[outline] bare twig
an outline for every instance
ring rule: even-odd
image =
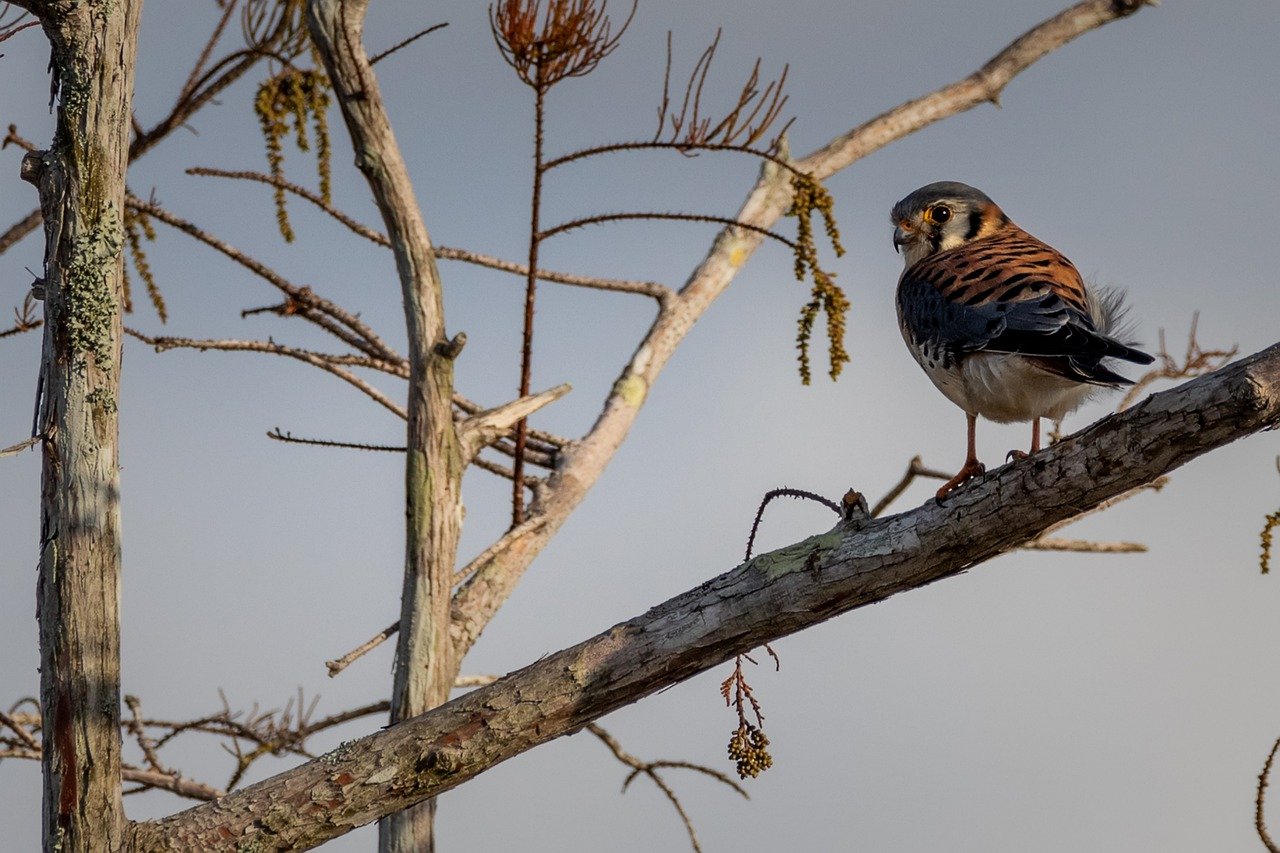
[[[1147,545],[1141,543],[1121,541],[1113,542],[1101,542],[1085,540],[1041,537],[1019,546],[1021,550],[1049,551],[1114,554],[1119,553],[1144,553],[1148,551]]]
[[[505,534],[474,558],[465,566],[455,572],[453,581],[455,586],[464,582],[473,574],[496,556],[527,535],[536,531],[546,524],[546,516],[534,515],[527,519],[519,525],[508,530]]]
[[[592,289],[636,294],[651,297],[663,305],[674,296],[674,291],[658,282],[629,280],[584,276],[548,270],[540,268],[537,272],[537,279],[545,281]],[[471,251],[442,246],[436,248],[439,258],[469,263],[526,277],[528,273],[527,265],[500,259]]]
[[[668,31],[666,61],[661,102],[658,112],[658,126],[653,138],[655,143],[663,138],[666,122],[670,122],[669,142],[690,147],[719,142],[730,146],[742,138],[744,145],[751,146],[760,140],[777,119],[789,98],[783,92],[789,67],[785,65],[778,79],[769,82],[763,90],[759,90],[761,59],[757,59],[734,104],[713,127],[711,119],[701,117],[702,94],[721,36],[721,31],[717,30],[715,37],[695,63],[689,77],[679,113],[670,108],[670,77],[672,61],[672,37]],[[790,120],[774,137],[767,149],[774,150],[790,125]]]
[[[924,477],[945,480],[950,479],[950,475],[945,472],[925,467],[920,456],[916,455],[909,462],[907,468],[899,482],[894,486],[875,504],[870,513],[871,517],[878,517],[899,497],[900,497],[917,477]]]
[[[333,678],[353,662],[383,643],[397,632],[400,626],[399,619],[361,645],[338,658],[326,662],[329,676]]]
[[[1267,831],[1264,813],[1265,793],[1269,783],[1269,776],[1275,756],[1280,748],[1280,739],[1278,739],[1271,748],[1258,779],[1255,802],[1255,827],[1260,839],[1270,853],[1280,853],[1280,849],[1272,839]]]
[[[412,35],[385,50],[370,57],[369,58],[369,64],[373,65],[384,59],[417,40],[431,33],[449,26],[447,22],[443,22],[431,26]]]
[[[781,243],[794,251],[796,246],[795,242],[767,228],[737,219],[712,215],[668,212],[622,212],[618,213],[599,214],[567,221],[540,232],[538,236],[543,240],[564,232],[590,225],[621,221],[680,221],[718,224],[753,232]]]
[[[133,329],[126,329],[127,334],[154,347],[157,352],[179,348],[206,350],[257,352],[285,356],[317,367],[336,376],[354,387],[402,419],[408,416],[403,408],[378,389],[341,366],[345,362],[375,369],[379,361],[348,356],[332,355],[280,345],[269,341],[200,339],[190,339],[164,336],[152,337]]]
[[[702,851],[692,821],[674,792],[657,771],[663,769],[686,769],[701,773],[730,787],[744,798],[749,800],[749,795],[745,789],[726,775],[712,768],[694,763],[681,761],[643,761],[625,750],[614,736],[596,723],[586,725],[585,729],[601,740],[609,749],[617,760],[632,769],[624,781],[622,788],[624,793],[635,778],[641,774],[650,778],[672,804],[684,824],[694,851]]]
[[[289,432],[282,432],[278,427],[266,433],[268,438],[285,443],[293,443],[314,446],[384,452],[405,452],[406,448],[402,445],[388,445],[352,442],[296,437]]]
[[[188,174],[254,181],[285,190],[311,203],[358,235],[376,244],[387,247],[391,244],[385,235],[347,215],[317,194],[286,179],[258,172],[241,170],[235,171],[201,167],[187,169]],[[648,296],[662,302],[674,295],[671,289],[655,282],[625,280],[577,275],[539,268],[536,275],[540,280],[587,288]],[[529,269],[526,265],[467,250],[445,246],[435,246],[437,258],[473,264],[526,277]]]
[[[126,201],[129,206],[187,234],[243,266],[284,293],[291,301],[286,304],[296,306],[292,312],[283,309],[282,313],[295,313],[310,319],[305,309],[314,309],[350,330],[350,334],[337,334],[332,327],[322,326],[340,337],[344,342],[373,356],[391,362],[404,362],[403,358],[393,350],[366,324],[355,315],[316,294],[309,288],[294,285],[278,273],[256,259],[156,204],[130,196]]]
[[[41,212],[37,209],[30,212],[0,235],[0,255],[5,252],[28,234],[34,231],[42,221]]]
[[[1188,336],[1187,347],[1181,363],[1174,359],[1167,350],[1164,328],[1159,331],[1159,351],[1156,356],[1158,364],[1133,383],[1117,406],[1116,411],[1123,411],[1134,403],[1148,386],[1161,379],[1179,380],[1193,378],[1216,369],[1238,354],[1238,346],[1225,350],[1203,350],[1197,339],[1197,329],[1199,314],[1198,310],[1193,315]]]
[[[0,458],[4,458],[10,456],[15,455],[33,446],[44,437],[41,435],[35,435],[30,438],[16,444],[0,450]]]
[[[0,724],[4,725],[15,733],[19,740],[29,748],[37,751],[41,749],[41,745],[27,729],[24,725],[8,714],[0,712]]]
[[[21,136],[18,132],[16,124],[10,124],[6,135],[0,142],[0,149],[6,148],[12,144],[22,149],[27,152],[33,152],[37,150],[37,146],[32,142]]]

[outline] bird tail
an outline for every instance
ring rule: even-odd
[[[1152,363],[1155,357],[1136,348],[1136,341],[1131,340],[1135,325],[1129,317],[1123,291],[1111,287],[1093,286],[1087,290],[1088,306],[1096,330],[1109,344],[1103,357],[1115,358],[1143,365]],[[1121,376],[1099,365],[1098,372],[1109,375],[1102,381],[1133,384]]]

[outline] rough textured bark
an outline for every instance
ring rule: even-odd
[[[409,345],[409,368],[406,479],[406,557],[391,714],[393,724],[446,702],[459,666],[449,638],[450,600],[462,514],[461,481],[465,466],[463,450],[452,416],[453,362],[465,339],[446,339],[440,279],[430,239],[363,43],[363,27],[368,0],[311,0],[308,6],[310,31],[329,74],[356,153],[356,162],[372,190],[393,249],[402,290]],[[429,853],[433,848],[433,799],[392,816],[379,828],[382,853]]]
[[[261,850],[308,849],[393,811],[440,793],[533,746],[576,731],[594,719],[760,645],[848,611],[958,573],[1020,545],[1045,530],[1229,442],[1280,425],[1280,343],[1269,349],[1107,418],[1031,458],[1006,465],[954,494],[945,507],[931,502],[911,512],[875,520],[860,517],[826,532],[759,557],[575,646],[541,660],[431,712],[343,746],[311,762],[216,801],[135,828],[137,850],[232,850],[249,843]]]
[[[24,157],[23,177],[38,187],[46,238],[44,280],[45,328],[36,428],[43,439],[40,559],[38,592],[43,728],[43,837],[45,851],[118,850],[125,828],[121,801],[119,611],[121,565],[117,404],[120,363],[124,181],[128,147],[140,0],[120,0],[108,3],[28,3],[49,37],[58,107],[53,147]]]

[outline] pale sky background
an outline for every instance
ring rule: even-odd
[[[1280,338],[1277,274],[1280,7],[1272,0],[1165,3],[1083,37],[1014,80],[1002,101],[936,125],[859,163],[830,181],[848,255],[828,262],[853,301],[846,342],[853,359],[840,382],[799,386],[793,355],[796,314],[807,296],[784,250],[766,246],[698,325],[659,381],[624,450],[476,646],[463,671],[503,673],[598,632],[736,565],[760,494],[783,484],[837,496],[851,486],[877,497],[896,481],[913,453],[950,470],[963,461],[964,417],[928,383],[900,341],[891,304],[900,261],[891,248],[887,211],[905,193],[939,178],[972,182],[1098,281],[1127,288],[1142,341],[1153,347],[1161,327],[1178,348],[1197,308],[1202,342],[1254,352]],[[752,671],[776,765],[749,785],[751,802],[693,774],[670,773],[708,851],[1246,851],[1260,848],[1251,825],[1255,778],[1280,725],[1280,579],[1258,576],[1258,534],[1264,515],[1280,507],[1279,437],[1272,433],[1232,445],[1176,473],[1171,486],[1078,526],[1079,536],[1147,541],[1150,553],[1133,556],[1015,554],[776,643],[783,670]],[[399,458],[274,444],[264,431],[397,443],[404,427],[374,404],[321,372],[285,359],[222,353],[155,353],[127,343],[122,410],[124,552],[124,691],[141,696],[148,715],[182,719],[216,710],[220,686],[235,706],[279,706],[301,686],[325,714],[381,698],[389,691],[391,643],[331,681],[322,666],[395,618],[401,570],[401,471]],[[724,26],[711,100],[735,90],[757,55],[771,74],[790,61],[791,141],[800,155],[891,106],[972,72],[1016,35],[1065,6],[1064,0],[644,2],[619,50],[591,78],[566,82],[550,96],[549,152],[652,134],[667,29],[673,29],[680,69]],[[378,67],[434,240],[519,260],[526,243],[532,99],[493,49],[483,2],[383,2],[370,12],[368,41],[375,50],[433,22],[451,24]],[[257,78],[243,81],[133,168],[130,185],[361,314],[399,346],[401,317],[391,257],[295,203],[296,245],[280,244],[267,190],[183,175],[189,165],[266,169],[250,105]],[[496,768],[440,799],[441,851],[643,851],[688,849],[679,818],[646,780],[619,795],[624,770],[590,734],[555,741]],[[646,299],[542,286],[534,386],[571,382],[576,390],[535,422],[564,434],[584,431],[653,313]],[[757,172],[745,157],[626,155],[568,168],[549,179],[547,221],[622,209],[694,210],[731,216]],[[160,224],[150,258],[172,312],[167,328],[145,307],[127,321],[152,332],[319,342],[303,325],[238,312],[276,299],[273,289]],[[29,453],[0,464],[0,706],[38,692],[35,597],[39,456]],[[459,390],[490,405],[510,398],[518,380],[519,280],[447,263],[447,326],[470,337],[458,367]],[[723,749],[735,720],[716,692],[727,665],[603,720],[633,754],[694,760],[732,771]],[[681,283],[706,250],[711,227],[628,223],[555,238],[544,254],[550,268]],[[215,19],[214,3],[153,3],[143,11],[137,111],[147,127],[163,114],[185,74],[188,53]],[[47,143],[47,47],[33,30],[0,49],[0,122]],[[23,439],[29,430],[39,336],[0,341],[0,446]],[[38,849],[39,777],[34,763],[0,763],[0,830],[7,850]],[[507,485],[476,469],[468,476],[464,559],[482,549],[505,524]],[[760,547],[775,548],[830,526],[826,509],[791,504],[770,510]],[[224,785],[229,762],[215,742],[191,736],[163,756],[191,776]],[[0,308],[19,303],[42,259],[36,235],[0,258]],[[20,150],[0,153],[0,228],[28,212],[36,194],[17,178]],[[334,195],[354,215],[376,224],[366,188],[339,142]],[[990,465],[1027,440],[1026,427],[982,424],[979,451]],[[130,817],[165,815],[188,804],[165,793],[127,799]],[[367,718],[312,743],[322,749],[382,724]],[[371,826],[330,844],[333,851],[372,850]],[[312,160],[289,149],[288,175],[314,186]],[[1106,400],[1072,416],[1072,431],[1105,413]],[[895,508],[905,511],[932,493],[921,484]]]

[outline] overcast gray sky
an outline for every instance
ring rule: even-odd
[[[926,182],[953,178],[981,187],[1021,224],[1071,257],[1089,278],[1127,289],[1141,340],[1153,347],[1161,327],[1177,349],[1197,309],[1202,342],[1256,351],[1280,338],[1280,297],[1275,274],[1280,7],[1272,0],[1165,3],[1083,37],[1015,79],[1001,102],[936,125],[861,162],[830,181],[848,255],[828,262],[851,297],[845,376],[800,388],[794,362],[795,316],[807,296],[783,250],[763,248],[700,323],[653,390],[626,447],[475,648],[464,671],[502,674],[610,626],[736,565],[760,494],[775,486],[883,494],[914,454],[954,470],[964,458],[964,417],[929,384],[900,342],[891,302],[899,266],[886,216],[894,201]],[[1258,576],[1258,530],[1280,504],[1279,438],[1269,433],[1224,449],[1176,473],[1170,487],[1078,525],[1079,536],[1146,541],[1151,552],[1134,556],[1015,554],[777,643],[783,670],[752,672],[776,760],[746,801],[699,777],[670,775],[709,850],[1192,851],[1257,849],[1251,818],[1256,774],[1280,727],[1280,580]],[[124,687],[153,715],[176,719],[216,710],[220,686],[234,705],[280,706],[298,687],[321,694],[320,714],[382,698],[390,685],[388,645],[330,681],[322,664],[392,621],[399,608],[402,476],[397,458],[273,444],[265,430],[396,443],[403,426],[360,395],[301,364],[237,354],[155,353],[128,342],[121,404],[124,532]],[[757,55],[770,75],[788,61],[792,150],[802,154],[881,111],[973,71],[1012,38],[1065,5],[1062,0],[645,2],[617,52],[590,78],[566,82],[551,95],[548,151],[652,134],[668,28],[682,69],[723,26],[712,97],[735,90]],[[482,2],[383,2],[370,11],[368,41],[375,50],[433,22],[451,24],[378,67],[434,240],[519,260],[525,248],[530,160],[530,96],[496,55]],[[266,168],[250,105],[256,80],[245,80],[131,171],[130,185],[361,314],[396,343],[401,317],[391,258],[295,205],[296,245],[280,244],[268,192],[183,175],[185,167]],[[440,800],[441,850],[654,851],[687,847],[678,817],[645,780],[618,794],[624,771],[589,734],[555,741],[498,767]],[[542,287],[534,386],[572,382],[574,391],[534,423],[570,435],[585,430],[652,313],[643,299]],[[695,210],[731,216],[756,173],[745,157],[627,155],[564,169],[548,184],[548,221],[621,209]],[[239,311],[274,300],[266,285],[160,225],[150,258],[172,313],[166,328],[144,307],[128,321],[151,332],[318,342],[305,328]],[[0,706],[37,691],[34,607],[39,458],[33,453],[0,462]],[[519,280],[446,265],[448,327],[470,337],[457,371],[461,391],[490,405],[511,397],[518,378]],[[735,721],[716,693],[725,666],[603,720],[632,753],[730,766],[723,749]],[[591,229],[553,240],[543,258],[554,269],[683,283],[714,233],[706,228],[656,223]],[[216,5],[156,2],[144,9],[136,108],[145,126],[165,112]],[[34,30],[3,44],[0,119],[41,144],[49,139],[47,48]],[[28,431],[40,340],[32,334],[0,342],[0,445]],[[34,764],[0,763],[0,821],[6,850],[38,848],[39,777]],[[477,470],[468,476],[464,557],[481,550],[503,527],[508,486]],[[830,526],[826,509],[788,504],[770,511],[759,545],[774,548]],[[0,258],[0,304],[19,304],[43,255],[37,235]],[[0,154],[0,228],[24,215],[35,202],[13,147]],[[191,776],[222,785],[229,762],[214,742],[191,740],[165,756]],[[377,220],[343,142],[337,144],[335,198],[356,217]],[[1027,440],[1026,427],[981,424],[980,452],[990,465]],[[162,815],[186,805],[162,793],[127,800],[130,817]],[[311,160],[289,149],[288,175],[313,186]],[[322,748],[381,725],[366,719],[315,743]],[[371,850],[369,827],[325,849]],[[1104,414],[1112,397],[1073,415],[1071,431]],[[932,493],[920,485],[896,508],[907,509]]]

